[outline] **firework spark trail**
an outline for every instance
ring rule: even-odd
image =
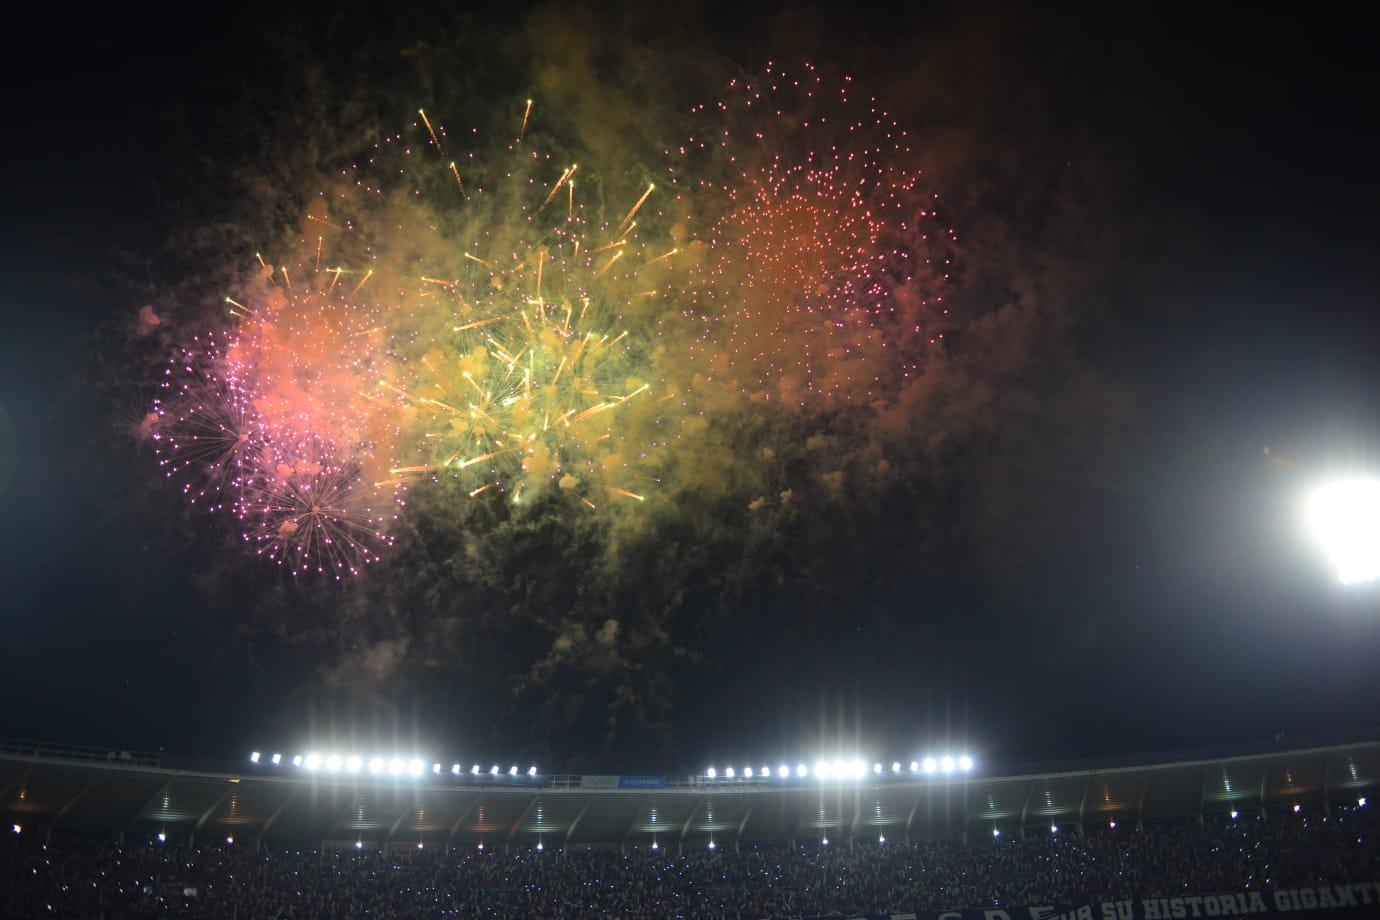
[[[924,189],[905,130],[873,100],[856,95],[848,78],[833,82],[808,65],[796,76],[770,65],[760,78],[733,82],[718,105],[698,107],[706,132],[672,152],[672,180],[683,196],[704,210],[687,214],[687,226],[699,251],[693,288],[697,299],[686,314],[703,322],[703,337],[696,356],[707,375],[733,383],[750,396],[806,405],[828,401],[870,401],[890,395],[897,377],[916,371],[921,357],[914,343],[932,339],[935,316],[942,315],[951,231],[939,224],[934,195]]]

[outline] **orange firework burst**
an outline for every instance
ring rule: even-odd
[[[715,128],[677,150],[672,175],[678,188],[703,211],[688,210],[684,220],[697,249],[694,315],[705,329],[697,357],[707,374],[738,386],[754,397],[804,404],[820,400],[871,401],[884,396],[920,361],[915,344],[930,339],[935,315],[942,314],[952,232],[939,224],[934,194],[923,187],[906,132],[872,99],[856,95],[849,79],[830,81],[809,65],[794,77],[770,65],[759,79],[732,82],[724,101],[697,110]]]

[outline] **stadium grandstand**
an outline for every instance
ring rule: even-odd
[[[560,775],[432,763],[328,768],[320,756],[310,766],[301,755],[263,755],[234,764],[199,764],[159,755],[15,742],[0,746],[0,797],[11,825],[2,854],[5,916],[450,916],[939,917],[1017,920],[1065,913],[1083,920],[1276,913],[1380,917],[1380,824],[1369,801],[1380,778],[1380,740],[1262,752],[1151,758],[1090,768],[926,773],[880,764],[859,772],[821,777],[774,769],[677,777]]]

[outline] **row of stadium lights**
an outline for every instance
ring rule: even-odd
[[[357,774],[366,771],[375,775],[408,776],[419,777],[427,772],[425,760],[415,758],[405,761],[400,758],[385,759],[381,757],[374,757],[367,760],[357,755],[349,755],[309,753],[305,755],[294,755],[290,761],[291,765],[309,772],[346,773]],[[504,772],[495,763],[486,772],[477,764],[473,764],[468,773],[475,776],[486,775],[497,777]],[[285,758],[281,753],[274,753],[266,760],[274,766],[281,766]],[[257,765],[266,761],[261,752],[255,751],[250,754],[249,761]],[[436,762],[431,765],[431,773],[439,775],[445,772],[442,763]],[[464,772],[460,764],[455,762],[448,771],[452,775],[459,776]],[[506,770],[507,775],[515,777],[520,775],[519,768],[514,764]],[[528,777],[535,777],[539,774],[536,766],[530,766],[526,772]]]
[[[1366,807],[1368,803],[1367,797],[1362,796],[1357,799],[1357,807]],[[1231,819],[1235,820],[1239,818],[1239,811],[1236,809],[1232,809],[1229,814]],[[1302,808],[1301,804],[1295,803],[1292,807],[1292,812],[1296,814],[1300,813]],[[1051,834],[1057,834],[1060,827],[1056,824],[1050,824],[1050,830]],[[999,828],[994,827],[992,833],[993,837],[1001,837],[1001,832]],[[1114,829],[1117,827],[1117,822],[1114,818],[1109,820],[1109,828]],[[884,837],[881,842],[885,842]],[[827,844],[827,838],[824,842]]]
[[[814,777],[821,780],[863,779],[869,773],[864,760],[855,759],[850,761],[819,761],[812,768],[804,764],[799,764],[793,769],[787,764],[780,764],[774,773],[770,767],[764,766],[757,770],[751,767],[744,767],[741,772],[732,767],[727,767],[721,772],[715,767],[709,767],[704,774],[707,779],[768,778],[774,776],[784,779],[794,776],[798,778]],[[951,775],[957,772],[971,772],[975,764],[971,756],[965,754],[958,756],[928,757],[909,763],[909,772],[913,774],[934,775]],[[890,775],[900,775],[906,772],[901,762],[892,762],[890,770]],[[883,763],[877,762],[872,765],[872,774],[878,776],[887,775]]]

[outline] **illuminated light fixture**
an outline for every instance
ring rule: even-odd
[[[293,766],[300,767],[303,765],[303,759],[301,755],[295,755],[292,760]]]
[[[441,771],[441,763],[434,763],[432,773],[438,775]]]
[[[483,851],[484,849],[484,844],[481,840],[477,846],[477,850]]]
[[[902,766],[899,762],[893,762],[892,767],[892,774],[898,774],[901,772]]]
[[[712,838],[708,841],[708,850],[712,850],[716,849],[716,845]]]
[[[912,761],[910,765],[910,772],[915,773],[919,772],[920,768],[920,762]]]
[[[1111,819],[1109,822],[1109,827],[1113,829],[1115,829],[1116,825],[1116,823],[1115,819]]]
[[[534,765],[529,767],[527,774],[530,777],[537,777],[538,773],[537,767]]]
[[[817,778],[822,780],[827,779],[832,775],[832,765],[822,761],[815,764],[814,770],[814,774]]]
[[[735,771],[733,767],[727,767],[725,771],[725,777],[730,779],[735,778]]]
[[[822,839],[822,845],[826,846],[829,845],[829,840],[826,835]]]
[[[363,766],[363,761],[361,757],[357,755],[352,755],[346,759],[346,769],[351,773],[359,773]]]
[[[796,770],[797,777],[807,777],[809,773],[808,767],[804,764],[798,764]]]
[[[874,774],[880,775],[883,771],[882,764],[878,762],[873,764],[873,770]]]
[[[476,775],[480,774],[481,770],[480,766],[477,764],[473,764],[471,770],[471,775]]]
[[[539,840],[536,846],[536,850],[540,852],[544,850],[544,844]]]
[[[712,766],[706,770],[706,778],[713,779],[717,778],[717,769]]]
[[[385,763],[382,758],[375,757],[370,759],[368,766],[369,770],[372,774],[380,774],[384,772],[385,768]]]
[[[862,778],[866,773],[866,765],[861,759],[855,759],[848,764],[849,774],[854,778]]]
[[[1364,795],[1358,798],[1357,803],[1358,807],[1365,807],[1367,804],[1367,799]]]
[[[886,842],[886,838],[884,834],[880,834],[882,835],[879,835],[879,843],[881,844],[885,844]]]
[[[791,772],[789,766],[785,764],[783,764],[778,767],[777,775],[781,778],[788,778]]]
[[[945,755],[941,761],[941,769],[945,774],[949,774],[953,773],[956,767],[956,760],[951,756]]]
[[[305,759],[304,765],[307,770],[314,771],[320,767],[322,759],[319,754],[311,753]]]
[[[157,838],[161,844],[161,842],[166,842],[166,833],[161,831],[157,834]]]
[[[1001,833],[999,828],[994,827],[992,833],[993,837],[999,837]]]
[[[413,759],[409,765],[409,773],[413,776],[417,776],[421,775],[425,768],[424,762],[419,759]]]
[[[500,772],[500,767],[496,764],[491,766],[490,773],[491,776],[498,776]]]
[[[454,775],[459,775],[461,772],[461,767],[459,763],[452,764],[451,773]]]
[[[404,764],[402,760],[398,758],[393,758],[388,764],[389,773],[396,776],[401,775],[404,769]]]
[[[12,830],[15,835],[21,834],[23,829],[21,824],[16,823],[12,825]]]
[[[1058,826],[1051,823],[1050,830],[1052,834],[1056,834],[1058,831]]]
[[[973,770],[974,762],[971,756],[965,754],[958,758],[958,765],[959,769],[965,772]]]
[[[929,774],[933,774],[936,770],[938,765],[934,757],[925,757],[921,763],[921,766],[924,773]]]
[[[658,850],[659,846],[658,842],[654,839],[651,845],[651,850]]]
[[[338,772],[342,765],[342,758],[336,754],[332,754],[325,758],[326,769],[330,772]]]
[[[510,776],[517,776],[519,772],[519,768],[515,765],[511,765],[508,772]]]
[[[355,846],[356,849],[362,849],[363,846],[362,839],[356,841]]]
[[[225,838],[227,844],[233,845],[234,841],[234,836],[228,836]]]
[[[280,753],[274,753],[271,758],[271,763],[276,766],[281,764],[282,756]]]
[[[260,761],[260,752],[255,751],[251,753],[249,758],[250,762],[257,765]]]
[[[1294,813],[1299,813],[1301,806],[1297,803],[1295,803],[1292,809]]]
[[[1230,813],[1230,817],[1234,820],[1238,818],[1238,811],[1234,809]]]
[[[425,847],[424,846],[423,842],[419,841],[417,845],[417,850],[421,850]]]
[[[1307,515],[1310,528],[1334,567],[1339,581],[1346,586],[1380,579],[1380,480],[1357,478],[1330,483],[1315,490],[1308,500]]]
[[[744,778],[753,778],[754,774],[754,771],[752,767],[745,767],[744,770]]]

